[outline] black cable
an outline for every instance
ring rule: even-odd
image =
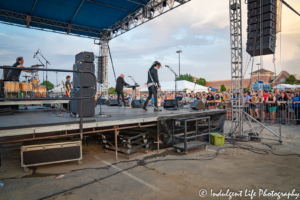
[[[108,46],[109,53],[111,61],[114,74],[115,78],[116,83],[117,82],[116,77],[116,76],[115,72],[112,58],[110,49],[109,44],[107,44]]]
[[[250,151],[250,152],[262,155],[269,155],[270,153],[277,156],[296,156],[300,157],[300,154],[281,154],[275,153],[271,150],[254,147],[252,145],[244,143],[240,143],[240,141],[246,141],[241,139],[235,138],[236,139],[226,138],[226,142],[227,144],[231,144],[233,146],[221,147],[216,150],[216,154],[210,157],[204,158],[190,159],[166,159],[154,160],[146,162],[147,161],[141,160],[137,160],[123,161],[116,163],[110,165],[117,165],[122,163],[126,163],[137,162],[137,164],[133,166],[119,171],[104,177],[98,179],[94,179],[93,181],[65,190],[61,192],[58,192],[48,196],[40,198],[41,199],[45,199],[53,197],[67,192],[72,190],[81,188],[83,187],[94,183],[108,178],[128,170],[133,169],[139,166],[145,166],[152,163],[162,162],[169,161],[206,161],[215,159],[219,154],[220,150],[226,149],[230,149],[234,148],[246,150]],[[103,169],[103,167],[99,167],[101,168],[87,168],[81,170],[94,169]],[[271,148],[270,145],[263,143],[260,144],[266,145]],[[8,178],[5,180],[12,179],[19,179],[17,178]]]

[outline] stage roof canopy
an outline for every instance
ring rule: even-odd
[[[86,37],[96,39],[111,39],[154,18],[179,6],[191,0],[6,0],[2,0],[0,3],[0,22],[2,23],[41,30],[73,35],[82,37]]]

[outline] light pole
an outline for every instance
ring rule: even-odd
[[[175,52],[179,54],[179,81],[180,79],[180,53],[182,53],[182,50],[179,50]]]

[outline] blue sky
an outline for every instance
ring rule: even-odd
[[[111,51],[117,76],[122,73],[125,74],[125,80],[130,83],[133,83],[127,76],[131,74],[140,85],[146,82],[147,74],[148,69],[155,60],[159,61],[164,65],[168,65],[178,72],[178,57],[177,50],[182,50],[181,59],[181,73],[189,73],[197,77],[203,77],[207,80],[219,80],[230,79],[230,55],[229,32],[229,19],[228,0],[216,0],[212,1],[196,0],[192,1],[161,16],[114,39],[110,43]],[[0,55],[1,65],[12,65],[18,56],[23,56],[25,61],[25,66],[30,66],[39,63],[37,59],[33,59],[33,54],[40,48],[44,56],[48,59],[51,64],[48,68],[59,69],[72,69],[76,53],[83,51],[92,51],[98,55],[98,46],[94,44],[93,40],[71,36],[0,24]],[[283,17],[282,34],[277,34],[276,63],[276,71],[286,70],[292,74],[300,74],[300,18],[295,14],[284,6],[283,9]],[[245,51],[246,48],[247,8],[245,3],[243,3],[243,33],[244,55],[244,69],[247,68],[246,64],[249,60],[249,56]],[[167,81],[174,80],[174,75],[166,68],[159,70],[159,77],[161,81]],[[274,71],[273,56],[263,56],[263,62],[264,68]],[[109,64],[109,82],[111,87],[115,85],[113,73],[110,62]],[[300,11],[300,2],[297,0],[290,0],[287,2],[297,10]],[[51,82],[56,83],[56,74],[50,72],[48,78]],[[58,83],[65,79],[66,73],[62,73],[58,75]],[[251,69],[249,65],[246,75],[248,78]],[[259,57],[255,58],[254,65],[259,62]]]

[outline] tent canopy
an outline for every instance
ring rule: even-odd
[[[60,85],[56,87],[51,90],[53,93],[64,93],[63,85]]]
[[[176,91],[184,91],[189,92],[193,91],[196,92],[200,92],[204,91],[207,92],[209,88],[201,85],[196,84],[196,86],[194,83],[184,80],[180,80],[182,81],[177,81],[177,87]],[[175,81],[169,81],[165,82],[160,82],[161,86],[161,91],[175,91]],[[147,92],[148,90],[148,88],[143,88],[138,91],[140,92]]]
[[[211,87],[208,88],[212,91],[217,91],[219,90]]]
[[[299,87],[295,85],[285,84],[279,84],[274,87],[272,88],[277,89],[294,89]]]

